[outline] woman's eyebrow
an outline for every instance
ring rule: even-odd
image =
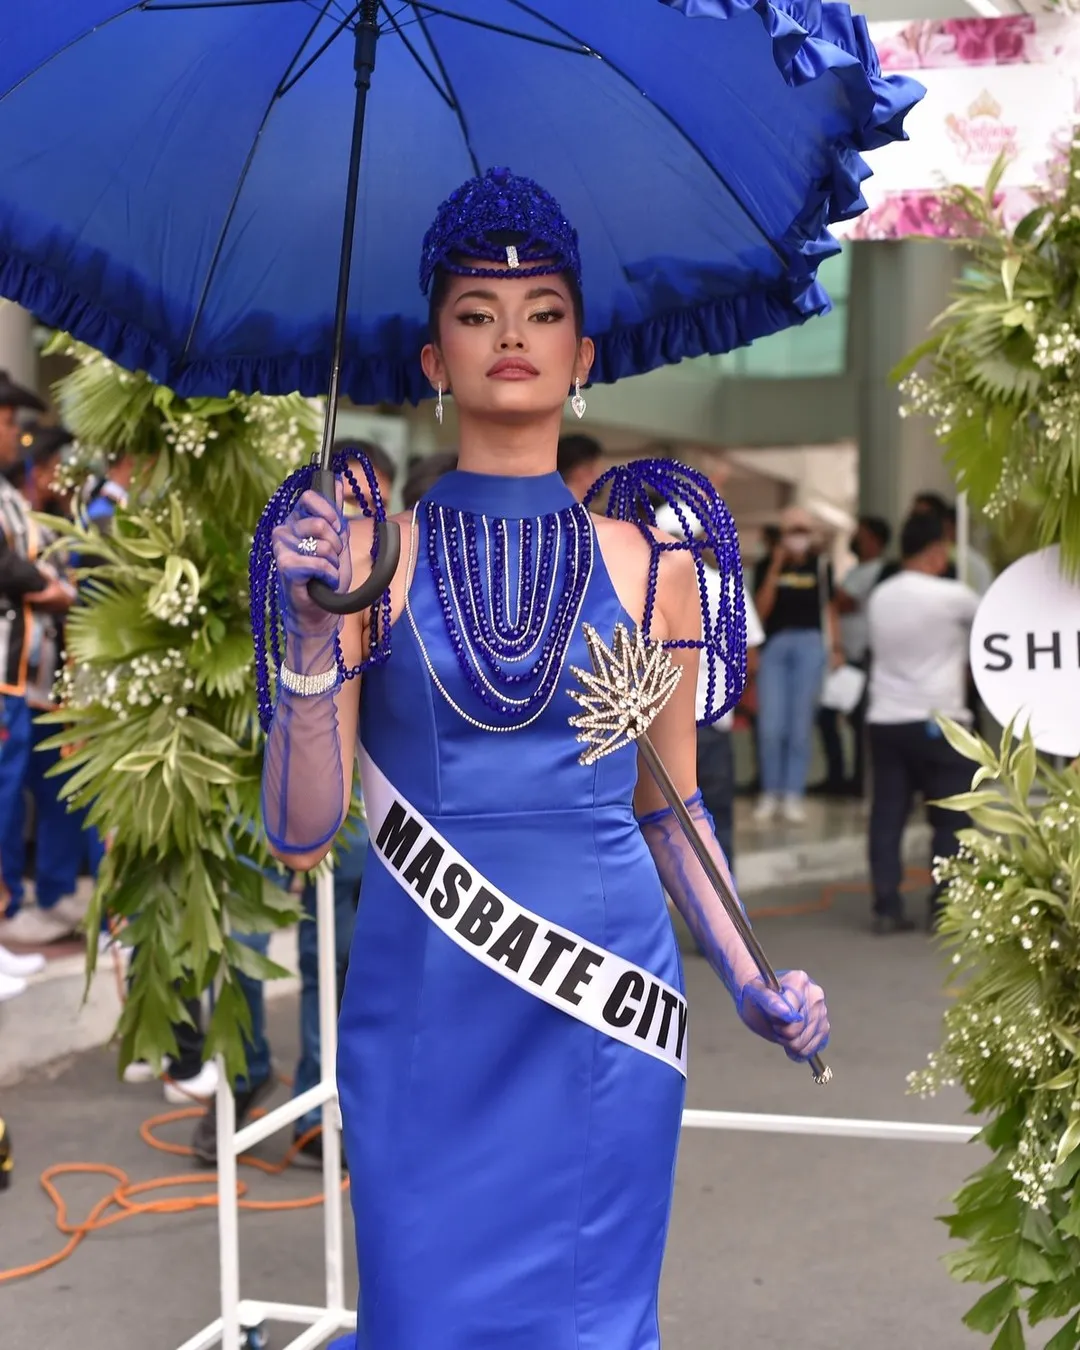
[[[497,302],[499,298],[496,292],[482,289],[471,289],[460,293],[456,298],[456,302],[466,299],[477,299],[489,302]],[[562,300],[566,298],[559,290],[549,287],[537,287],[528,291],[525,297],[526,301],[531,301],[548,296]]]

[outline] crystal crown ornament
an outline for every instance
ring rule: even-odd
[[[565,218],[557,201],[533,180],[515,175],[508,168],[491,168],[484,176],[467,180],[442,203],[424,239],[420,267],[420,288],[426,295],[436,269],[440,267],[457,275],[472,276],[502,275],[502,269],[482,266],[485,261],[505,264],[521,277],[570,272],[580,290],[581,270],[577,232]]]
[[[571,672],[583,687],[567,691],[585,711],[569,719],[570,725],[578,730],[577,740],[587,746],[578,759],[580,763],[587,766],[635,741],[644,734],[674,692],[683,673],[658,640],[647,640],[639,628],[632,633],[621,623],[615,626],[611,647],[607,646],[593,627],[586,623],[583,632],[593,666],[591,671],[571,666]]]

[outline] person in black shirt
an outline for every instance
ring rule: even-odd
[[[842,662],[830,564],[815,547],[813,518],[801,508],[791,507],[781,517],[781,538],[771,555],[758,564],[754,580],[755,602],[766,631],[758,675],[758,728],[762,794],[755,816],[761,823],[772,819],[779,809],[790,824],[805,821],[803,802],[809,768],[815,712],[829,652],[834,666]]]

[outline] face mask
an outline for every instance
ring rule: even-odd
[[[789,550],[797,554],[807,553],[811,545],[812,537],[808,532],[794,531],[785,535],[785,542]]]

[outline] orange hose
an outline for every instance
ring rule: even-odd
[[[69,1240],[53,1255],[30,1264],[0,1272],[0,1284],[42,1273],[66,1260],[86,1237],[120,1222],[145,1215],[177,1214],[217,1207],[216,1174],[204,1172],[187,1173],[134,1183],[123,1169],[104,1163],[70,1163],[51,1166],[42,1173],[39,1182],[54,1206],[56,1227]],[[66,1204],[54,1180],[72,1174],[104,1175],[113,1179],[117,1185],[94,1205],[83,1223],[69,1224]],[[751,910],[751,918],[793,917],[828,911],[840,894],[866,893],[865,882],[826,884],[815,901]],[[155,1129],[186,1119],[196,1119],[203,1113],[200,1107],[187,1107],[149,1117],[139,1128],[140,1138],[153,1150],[180,1157],[193,1157],[192,1147],[157,1139]],[[245,1199],[249,1189],[243,1181],[237,1181],[238,1206],[242,1210],[261,1212],[286,1212],[316,1207],[324,1202],[324,1192],[294,1200],[260,1201]],[[319,1125],[296,1139],[278,1162],[267,1162],[247,1154],[238,1157],[237,1162],[271,1176],[281,1175],[292,1163],[303,1146],[322,1131]],[[196,1185],[216,1187],[212,1193],[140,1202],[134,1198],[154,1191]],[[930,874],[924,869],[908,869],[901,888],[907,890],[930,883]],[[124,992],[114,948],[114,958],[120,990]],[[348,1178],[342,1179],[342,1191],[348,1189]],[[252,1112],[253,1119],[265,1114],[262,1110]]]
[[[103,1163],[70,1163],[51,1166],[42,1173],[39,1182],[54,1206],[56,1228],[68,1239],[64,1246],[46,1259],[0,1272],[0,1284],[42,1273],[66,1260],[86,1237],[123,1221],[145,1215],[178,1214],[217,1207],[216,1172],[192,1172],[134,1183],[121,1168]],[[60,1177],[77,1174],[109,1176],[117,1185],[94,1205],[82,1223],[69,1223],[66,1202],[55,1183]],[[157,1139],[155,1129],[182,1120],[197,1119],[203,1111],[193,1106],[155,1115],[140,1125],[139,1135],[149,1147],[168,1154],[187,1157],[193,1156],[192,1148]],[[249,1189],[244,1182],[237,1182],[238,1207],[243,1211],[280,1212],[312,1208],[324,1203],[323,1192],[293,1200],[261,1201],[245,1199]],[[282,1175],[305,1144],[322,1132],[319,1125],[296,1139],[278,1162],[269,1162],[245,1154],[237,1158],[238,1165],[251,1167],[271,1176]],[[213,1193],[142,1201],[135,1198],[155,1191],[190,1186],[215,1186]],[[342,1179],[342,1191],[348,1188],[348,1178]],[[251,1118],[266,1114],[262,1111],[255,1111]]]

